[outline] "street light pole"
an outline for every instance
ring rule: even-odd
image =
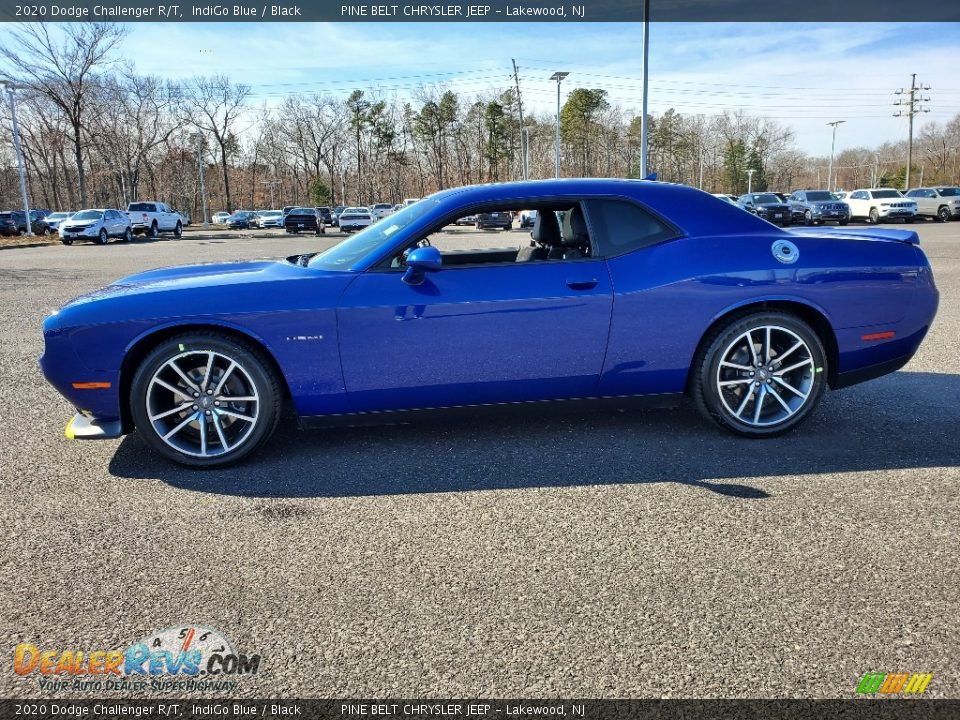
[[[830,158],[828,168],[827,192],[832,192],[833,187],[832,182],[833,178],[832,174],[835,148],[835,144],[836,130],[838,125],[847,122],[844,120],[839,120],[827,123],[828,126],[832,126],[832,137]]]
[[[560,148],[560,123],[561,101],[560,88],[562,80],[566,78],[571,73],[567,72],[557,71],[548,79],[557,81],[557,103],[556,126],[555,153],[555,177],[560,178],[561,169]]]
[[[9,101],[11,113],[13,139],[18,166],[22,205],[26,221],[26,236],[33,236],[31,217],[28,198],[26,174],[17,118],[15,97],[14,92],[17,86],[6,81],[0,81],[9,94]]]
[[[747,169],[748,179],[748,185],[747,194],[752,194],[752,177],[756,169]]]
[[[649,45],[649,18],[650,0],[644,0],[643,9],[643,22],[642,97],[641,138],[640,177],[645,179],[648,174],[648,87]]]
[[[202,145],[201,138],[198,136],[194,138],[197,144],[197,153],[199,180],[200,184],[203,218],[203,223],[202,227],[206,230],[209,226],[207,200],[205,188],[205,176],[202,158]]]

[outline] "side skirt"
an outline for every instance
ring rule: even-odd
[[[587,411],[596,412],[643,408],[675,408],[682,402],[683,393],[663,393],[665,394],[531,401],[403,410],[379,411],[300,417],[299,424],[302,429],[318,429],[336,427],[348,427],[404,424],[425,420],[432,420],[449,418],[510,417],[561,415]]]

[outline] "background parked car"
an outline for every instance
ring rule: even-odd
[[[789,198],[794,209],[799,209],[801,213],[801,221],[808,226],[829,221],[835,221],[842,225],[848,225],[850,218],[850,209],[847,203],[836,200],[833,194],[826,190],[806,190],[794,192]]]
[[[59,236],[63,245],[71,245],[76,241],[86,241],[103,245],[107,244],[110,238],[119,238],[126,242],[132,241],[133,235],[131,221],[127,214],[117,209],[87,209],[76,213],[67,220],[61,223],[59,227]]]
[[[173,233],[178,239],[182,233],[183,222],[179,214],[164,203],[153,201],[138,201],[128,204],[127,212],[133,232],[137,234],[147,234],[151,237],[156,237],[163,232]]]
[[[42,221],[47,227],[49,232],[57,232],[62,221],[69,219],[74,214],[73,211],[58,211],[45,216]]]
[[[491,211],[477,214],[476,230],[482,230],[492,228],[499,228],[502,230],[512,230],[513,218],[511,213],[507,211]]]
[[[723,193],[713,193],[713,196],[729,204],[738,205],[736,197]]]
[[[475,225],[477,220],[477,215],[468,215],[457,219],[454,223],[455,226],[468,225],[468,226]]]
[[[330,208],[326,206],[315,207],[321,219],[325,225],[329,226],[333,224],[333,220],[332,213]]]
[[[373,223],[372,215],[367,207],[347,207],[341,214],[339,220],[339,226],[342,231],[347,232],[357,231],[369,226]]]
[[[376,203],[370,207],[370,211],[371,215],[375,221],[382,219],[386,217],[394,212],[394,208],[393,204],[387,203]]]
[[[907,223],[914,222],[917,212],[917,204],[915,200],[906,200],[898,190],[890,188],[871,188],[852,191],[846,202],[850,208],[851,219],[862,218],[876,225],[885,220],[900,219]]]
[[[520,214],[520,227],[521,229],[534,226],[537,215],[537,210],[523,210]]]
[[[948,186],[911,189],[905,195],[917,203],[917,211],[918,215],[935,218],[943,223],[955,218],[960,218],[960,188]]]
[[[7,236],[19,235],[19,227],[11,212],[8,211],[0,213],[0,235]]]
[[[42,220],[49,211],[43,210],[32,210],[30,214],[31,218],[31,230],[36,235],[43,235],[50,231]],[[5,215],[9,215],[15,226],[16,231],[10,234],[26,234],[27,230],[27,222],[25,213],[21,210],[11,210],[4,213]]]
[[[272,228],[280,228],[284,227],[284,216],[282,210],[271,210],[269,211],[261,211],[258,215],[259,222],[258,226],[263,229]]]
[[[226,224],[229,229],[249,229],[253,227],[255,216],[252,211],[236,211],[227,219]]]
[[[332,217],[332,225],[337,226],[339,225],[339,218],[343,211],[347,209],[345,205],[338,205],[333,208],[331,215]]]
[[[283,219],[284,227],[287,233],[296,234],[302,232],[312,232],[318,235],[324,232],[324,226],[319,214],[315,208],[311,207],[297,207],[290,210]]]
[[[226,212],[222,211],[216,213],[212,216],[211,221],[215,224],[222,225],[226,225],[227,221],[231,214]]]
[[[789,204],[782,201],[772,192],[753,193],[740,196],[738,203],[742,208],[770,222],[783,226],[790,225],[792,221],[792,213]]]

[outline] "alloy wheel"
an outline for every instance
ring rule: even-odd
[[[230,453],[243,445],[250,437],[260,418],[260,395],[250,373],[235,360],[220,352],[187,350],[169,359],[153,373],[146,390],[146,411],[153,430],[162,441],[176,452],[199,458],[212,458]]]
[[[789,420],[804,408],[813,392],[816,368],[812,351],[805,341],[795,332],[785,327],[776,325],[764,325],[747,330],[729,343],[722,353],[715,380],[717,392],[724,407],[737,421],[753,428],[763,428],[776,426]]]

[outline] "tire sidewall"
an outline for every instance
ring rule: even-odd
[[[262,355],[251,347],[215,332],[177,336],[163,342],[147,355],[136,371],[131,384],[129,403],[132,418],[139,434],[152,448],[174,462],[194,467],[222,467],[236,463],[257,450],[272,434],[280,417],[282,397],[279,388],[279,382]],[[151,379],[158,369],[170,359],[186,352],[199,352],[214,351],[227,356],[236,361],[250,377],[260,398],[257,424],[241,446],[224,455],[209,458],[193,457],[179,452],[165,443],[154,429],[149,419],[146,404],[146,393]]]
[[[708,345],[698,366],[696,395],[702,409],[720,426],[740,435],[757,438],[777,436],[787,432],[805,420],[816,409],[825,388],[828,373],[826,354],[822,341],[808,324],[790,314],[775,312],[761,312],[739,318],[720,331]],[[801,410],[783,423],[770,427],[755,427],[737,420],[724,406],[715,382],[723,353],[732,341],[752,327],[758,327],[767,325],[779,326],[797,334],[809,346],[815,365],[814,378],[810,396]]]
[[[109,236],[105,229],[101,229],[98,235],[98,244],[102,245],[106,245],[109,241]]]

